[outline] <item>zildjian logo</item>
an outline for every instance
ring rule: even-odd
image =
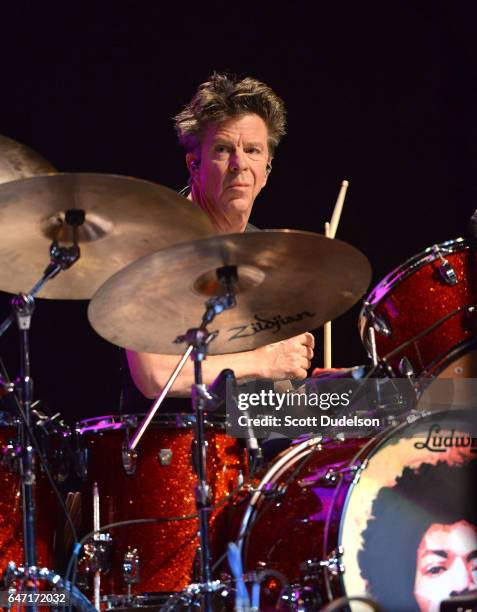
[[[239,330],[228,339],[231,340],[253,336],[260,332],[272,330],[272,333],[278,333],[282,327],[291,323],[297,322],[303,320],[306,316],[311,318],[317,315],[308,311],[304,311],[293,315],[283,316],[278,314],[270,319],[263,318],[258,315],[254,315],[255,320],[247,324],[231,328],[226,331],[231,332]]]

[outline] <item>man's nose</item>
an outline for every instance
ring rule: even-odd
[[[458,593],[465,590],[474,590],[476,587],[471,570],[467,566],[463,559],[459,557],[453,562],[451,570],[451,588],[454,593]]]
[[[248,161],[247,157],[241,149],[237,149],[231,154],[229,166],[231,171],[235,172],[239,172],[244,170],[248,168]]]

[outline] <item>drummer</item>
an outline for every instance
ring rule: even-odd
[[[186,150],[185,160],[189,173],[188,198],[197,205],[208,215],[217,234],[257,231],[248,221],[256,198],[267,182],[276,148],[285,131],[285,110],[283,102],[268,86],[252,78],[239,79],[223,74],[214,73],[207,82],[201,84],[193,98],[175,118],[175,125],[179,140]],[[275,381],[306,378],[313,354],[314,338],[309,332],[250,351],[222,356],[209,356],[203,365],[204,384],[210,384],[224,367],[232,369],[239,382],[259,378]],[[177,356],[142,353],[127,351],[127,359],[132,380],[143,396],[153,399],[159,395],[177,363]],[[192,363],[188,362],[169,393],[174,397],[188,397],[194,380]]]

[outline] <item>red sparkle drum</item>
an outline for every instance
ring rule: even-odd
[[[134,456],[127,449],[128,442],[141,420],[141,415],[107,416],[84,420],[77,425],[80,444],[86,457],[85,465],[87,473],[83,494],[82,512],[87,532],[93,529],[93,502],[92,493],[94,482],[98,485],[101,525],[134,519],[179,517],[196,513],[194,493],[196,477],[192,462],[194,416],[182,414],[160,414],[153,422],[143,436]],[[194,563],[198,542],[198,520],[193,519],[152,524],[142,524],[119,528],[111,531],[110,571],[101,577],[101,593],[107,596],[125,594],[130,584],[132,594],[174,592],[180,591],[194,579]],[[223,418],[206,417],[206,428],[208,475],[213,504],[228,495],[242,480],[246,472],[246,455],[242,447],[232,438],[226,435]],[[209,520],[213,531],[215,517],[214,512]]]
[[[477,574],[475,560],[477,553],[477,500],[475,485],[477,474],[477,426],[475,414],[469,411],[455,410],[412,418],[370,440],[324,441],[316,437],[296,443],[276,458],[252,493],[235,506],[223,522],[235,523],[235,538],[241,550],[245,575],[251,580],[255,577],[262,583],[261,610],[318,610],[326,602],[341,596],[370,597],[378,601],[386,612],[428,610],[426,600],[445,599],[452,592],[477,589]],[[436,536],[449,557],[431,560],[425,551],[434,544]],[[468,566],[465,572],[449,567],[455,553]],[[353,604],[352,610],[368,610],[368,606]],[[458,552],[451,551],[457,541]]]
[[[0,572],[5,571],[9,562],[13,561],[17,566],[22,566],[24,562],[22,513],[21,483],[18,471],[19,467],[17,454],[20,444],[20,433],[18,421],[5,413],[0,412],[0,480],[2,484],[0,495]],[[36,504],[37,562],[38,566],[44,566],[54,570],[54,545],[56,522],[60,509],[47,480],[37,464]]]
[[[477,358],[474,350],[477,344],[477,251],[461,238],[435,245],[407,261],[384,278],[373,290],[364,302],[359,321],[360,335],[366,347],[370,352],[369,327],[374,327],[377,355],[389,373],[395,376],[413,375],[420,377],[468,378],[477,376]]]

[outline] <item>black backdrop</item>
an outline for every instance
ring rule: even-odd
[[[342,178],[348,178],[350,187],[337,236],[361,249],[372,263],[374,284],[393,268],[431,244],[464,234],[468,218],[476,207],[476,139],[475,114],[477,106],[475,20],[477,13],[473,2],[286,2],[278,4],[258,1],[246,3],[159,3],[153,2],[79,3],[21,3],[2,8],[0,92],[0,133],[26,143],[63,171],[107,172],[137,176],[179,189],[187,179],[182,152],[177,145],[170,118],[213,70],[227,70],[265,80],[282,96],[288,106],[289,134],[280,145],[269,184],[256,203],[251,221],[260,227],[293,228],[322,232],[323,224],[330,217]],[[32,353],[36,395],[70,420],[117,411],[119,390],[118,351],[95,334],[86,321],[86,303],[39,300],[32,330]],[[342,366],[366,362],[356,328],[359,304],[333,324],[334,362]],[[0,351],[12,375],[18,368],[15,332],[11,330],[0,342]],[[8,315],[8,295],[0,295],[0,317]],[[322,363],[318,350],[316,364]]]

